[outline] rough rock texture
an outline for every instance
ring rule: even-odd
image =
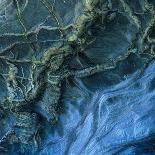
[[[101,155],[105,154],[110,155],[114,154],[127,155],[155,154],[155,116],[154,112],[155,108],[155,94],[154,90],[155,86],[155,76],[154,72],[155,68],[154,58],[155,54],[155,4],[154,0],[0,0],[0,106],[0,154],[5,155],[32,154],[49,155],[92,155],[96,154]]]

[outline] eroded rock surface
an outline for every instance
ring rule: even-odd
[[[124,154],[155,154],[154,125],[154,101],[154,81],[155,23],[155,4],[153,0],[43,0],[1,0],[0,3],[0,105],[0,154],[15,155],[19,154],[62,155],[80,155],[97,154],[101,155]]]

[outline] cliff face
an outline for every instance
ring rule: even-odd
[[[109,155],[114,154],[151,154],[155,153],[155,142],[154,138],[155,126],[154,112],[155,108],[154,103],[155,102],[154,83],[155,76],[154,72],[155,32],[155,4],[153,0],[43,0],[1,0],[0,3],[0,109],[0,154],[26,154],[55,155],[71,154],[76,155],[101,154],[105,154]]]

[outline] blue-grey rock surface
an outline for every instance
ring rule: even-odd
[[[0,0],[0,155],[155,155],[155,42],[155,0]]]

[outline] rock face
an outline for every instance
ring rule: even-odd
[[[112,155],[114,154],[127,155],[155,154],[155,116],[154,112],[155,108],[155,76],[154,72],[155,68],[154,58],[155,54],[155,4],[154,0],[11,0],[1,0],[0,5],[0,109],[0,154],[5,155],[16,155],[20,154],[41,155],[103,155]]]

